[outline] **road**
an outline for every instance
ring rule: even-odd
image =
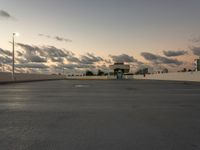
[[[0,85],[0,149],[5,150],[200,150],[200,83],[190,83],[163,81],[117,80],[98,81],[88,80],[67,80],[61,81],[38,82]]]

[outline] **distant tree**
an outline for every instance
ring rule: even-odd
[[[148,74],[148,68],[143,68],[145,69],[139,69],[138,72],[137,70],[135,74],[137,75],[140,74]]]
[[[94,76],[94,73],[92,71],[88,70],[86,72],[86,76]]]
[[[185,68],[183,68],[182,72],[187,72],[187,69]]]
[[[109,72],[108,74],[112,76],[114,75],[114,72]]]
[[[105,74],[102,70],[98,70],[97,76],[103,76]]]
[[[167,68],[163,69],[162,73],[168,73],[169,72]]]

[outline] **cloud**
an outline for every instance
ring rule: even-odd
[[[42,62],[47,62],[46,58],[40,55],[39,50],[40,52],[40,48],[39,47],[27,45],[28,44],[17,43],[17,45],[21,47],[21,48],[25,50],[25,54],[24,55],[25,59],[29,62],[41,63]]]
[[[7,64],[11,64],[12,62],[12,58],[11,58],[7,56],[0,56],[0,63]]]
[[[23,56],[23,53],[19,51],[17,51],[17,55],[20,57]]]
[[[64,62],[65,59],[69,61],[70,62],[79,63],[80,61],[76,56],[75,58],[75,54],[70,51],[63,49],[59,49],[53,46],[45,46],[41,49],[43,50],[40,50],[40,53],[43,53],[40,55],[43,55],[51,59],[51,61],[56,62]]]
[[[19,46],[27,52],[25,53],[27,53],[31,54],[36,52],[38,48],[39,47],[28,45],[29,44],[17,43],[18,47]]]
[[[132,56],[130,56],[126,54],[122,54],[117,56],[111,55],[109,55],[112,59],[114,62],[122,62],[120,63],[128,62],[126,63],[140,62]]]
[[[40,49],[42,48],[38,49],[41,54],[43,55],[51,58],[56,57],[66,57],[71,53],[68,51],[64,51],[66,50],[59,49],[53,46],[43,46],[42,49]]]
[[[67,55],[67,53],[62,50],[57,48],[53,46],[45,46],[41,47],[33,46],[27,44],[17,43],[17,45],[21,47],[24,51],[25,49],[24,57],[28,60],[26,61],[33,62],[47,62],[47,59],[51,59],[53,61],[63,61],[63,59],[59,59],[57,58],[66,57]]]
[[[60,64],[56,67],[61,69],[63,68],[71,70],[75,70],[79,72],[82,72],[88,69],[94,69],[97,67],[94,64],[97,62],[103,61],[102,57],[96,56],[93,54],[88,53],[85,55],[81,56],[81,58],[80,59],[76,57],[75,57],[72,55],[68,55],[67,58],[67,60],[71,63],[67,64]]]
[[[51,36],[43,34],[37,34],[42,37],[51,38]]]
[[[110,71],[110,67],[109,67],[104,64],[102,65],[98,65],[95,67],[99,70],[106,71],[104,72],[109,72]]]
[[[1,47],[0,49],[0,63],[7,64],[11,64],[12,62],[12,56],[11,58],[12,54],[10,51],[2,49]]]
[[[79,58],[78,58],[73,55],[68,55],[67,58],[68,61],[71,62],[76,63],[80,63],[81,62]]]
[[[200,56],[200,47],[192,47],[190,48],[194,55]]]
[[[17,58],[19,57],[15,58],[16,62],[21,64],[28,63],[30,63],[24,58]]]
[[[52,57],[51,60],[53,62],[61,62],[59,63],[64,62],[64,58],[58,57]]]
[[[112,61],[109,59],[105,59],[104,62],[108,64],[112,64]]]
[[[78,64],[64,64],[61,66],[59,67],[70,69],[76,69],[78,66]]]
[[[182,50],[180,51],[163,51],[163,54],[168,57],[172,57],[181,56],[187,54],[187,51]]]
[[[73,64],[69,63],[71,64],[61,64],[56,67],[59,68],[66,68],[72,70],[73,70],[76,69],[74,70],[79,69],[93,69],[96,67],[94,65],[84,64]]]
[[[38,56],[30,56],[29,59],[30,62],[37,62],[38,63],[47,62],[46,58],[45,58]]]
[[[19,68],[30,68],[41,69],[45,69],[50,67],[46,65],[41,63],[26,63],[24,64],[16,64],[16,67]]]
[[[4,50],[0,48],[0,53],[1,55],[12,56],[12,52],[8,51],[9,50]]]
[[[70,55],[68,55],[65,57],[67,61],[71,63],[67,64],[61,63],[56,66],[56,68],[61,69],[65,68],[66,69],[73,71],[83,72],[84,70],[89,69],[95,69],[96,67],[95,68],[95,63],[102,61],[104,60],[101,57],[97,56],[96,56],[93,54],[87,53],[86,55],[82,55],[81,58],[79,58],[75,57],[73,53],[70,53]]]
[[[77,67],[75,68],[82,69],[92,69],[97,68],[93,65],[89,64],[77,64]]]
[[[60,42],[68,42],[66,43],[71,42],[73,41],[70,39],[58,36],[53,37],[49,35],[43,34],[38,34],[39,36],[53,39]]]
[[[72,42],[72,40],[66,38],[58,37],[60,36],[55,36],[54,39],[58,40],[56,41],[60,41],[63,42],[61,41],[68,42]]]
[[[141,53],[141,57],[142,56],[147,60],[155,64],[160,64],[175,65],[182,65],[183,63],[183,62],[176,59],[171,59],[161,56],[146,52],[142,52],[144,53]]]
[[[197,37],[192,37],[188,40],[194,43],[199,43],[200,41],[200,36],[195,36]]]
[[[5,18],[8,19],[13,17],[7,12],[3,10],[0,10],[0,18]]]
[[[27,61],[32,62],[48,62],[46,61],[51,60],[52,62],[63,63],[66,59],[68,62],[75,63],[81,63],[81,60],[75,56],[75,54],[73,52],[63,49],[56,48],[55,46],[42,46],[40,47],[26,44],[18,43],[17,44],[26,52],[24,53],[20,52],[19,54],[20,56],[25,58]]]
[[[93,55],[95,54],[88,53],[87,54],[82,56],[80,62],[80,63],[85,64],[93,64],[97,62],[103,61],[103,59],[101,57],[97,56]]]

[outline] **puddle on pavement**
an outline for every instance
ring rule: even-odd
[[[86,88],[91,87],[89,85],[85,84],[79,84],[74,86],[77,88]]]

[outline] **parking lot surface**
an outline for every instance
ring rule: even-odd
[[[200,83],[191,83],[164,81],[121,80],[64,80],[62,81],[36,82],[0,85],[0,149],[5,150],[200,150]]]

